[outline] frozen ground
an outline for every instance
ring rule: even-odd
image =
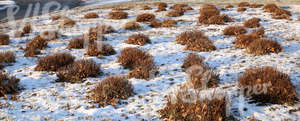
[[[198,54],[204,56],[206,61],[210,66],[215,67],[220,75],[222,87],[231,94],[237,93],[237,78],[247,69],[251,67],[268,65],[276,67],[283,72],[288,73],[299,94],[300,90],[300,21],[297,21],[297,15],[292,16],[292,21],[284,20],[277,20],[271,19],[270,13],[264,13],[261,8],[249,9],[243,14],[236,12],[236,7],[222,12],[227,14],[235,19],[235,22],[224,25],[197,25],[198,10],[201,5],[193,5],[194,10],[186,12],[184,16],[172,18],[179,21],[178,27],[168,28],[151,28],[146,24],[141,23],[143,31],[128,31],[121,28],[127,21],[133,21],[138,14],[148,12],[154,13],[157,8],[153,6],[154,10],[141,10],[137,7],[127,11],[130,18],[122,20],[114,20],[108,19],[108,13],[111,9],[93,9],[88,11],[72,10],[66,12],[66,15],[76,21],[76,26],[70,29],[59,29],[59,34],[65,35],[57,39],[48,43],[48,48],[42,51],[41,57],[59,52],[68,52],[73,54],[77,59],[88,58],[102,64],[105,75],[94,78],[89,78],[83,83],[74,84],[66,83],[55,83],[56,76],[55,73],[41,72],[34,71],[37,58],[28,58],[24,57],[24,51],[19,48],[25,47],[26,42],[42,31],[49,30],[58,28],[58,22],[52,22],[49,15],[45,15],[23,20],[32,24],[34,31],[29,37],[15,38],[11,38],[11,44],[7,46],[0,46],[0,50],[10,50],[16,53],[17,57],[17,62],[12,65],[5,68],[6,71],[20,79],[20,84],[24,89],[16,96],[17,100],[13,100],[0,98],[0,120],[15,120],[19,121],[30,120],[130,120],[134,121],[143,119],[148,120],[160,120],[159,115],[156,111],[163,108],[167,100],[165,96],[169,94],[172,90],[185,81],[186,75],[181,68],[184,57],[191,51],[184,51],[184,46],[174,43],[176,35],[187,30],[196,29],[204,31],[209,38],[214,42],[218,49],[211,52],[199,52]],[[107,24],[113,26],[118,32],[105,35],[108,39],[107,43],[113,46],[118,54],[124,47],[136,47],[148,51],[154,58],[155,63],[159,66],[160,75],[155,78],[148,81],[139,79],[130,79],[134,87],[135,95],[124,101],[115,108],[111,106],[100,108],[95,107],[87,97],[89,91],[95,87],[105,76],[116,74],[125,74],[129,70],[123,69],[120,64],[116,62],[116,55],[105,57],[103,60],[96,57],[88,57],[84,55],[85,49],[65,49],[68,44],[68,40],[81,35],[87,32],[89,28],[97,24]],[[278,54],[273,54],[261,56],[255,56],[245,53],[245,49],[236,49],[232,43],[236,38],[222,35],[222,30],[226,27],[232,25],[242,25],[242,22],[253,17],[257,17],[262,19],[262,25],[266,30],[266,35],[271,38],[279,42],[283,47],[283,51]],[[300,120],[300,102],[293,106],[279,105],[258,106],[255,104],[250,104],[248,99],[232,96],[232,105],[230,109],[231,114],[235,117],[242,120],[248,120],[249,116],[266,121],[293,120]],[[139,32],[148,35],[153,43],[143,46],[138,46],[126,44],[123,42],[131,35]],[[82,19],[85,13],[94,11],[100,15],[100,18],[94,19]],[[9,25],[4,25],[2,31],[6,31],[11,37],[13,37],[14,29]],[[167,19],[166,12],[155,13],[159,20]]]

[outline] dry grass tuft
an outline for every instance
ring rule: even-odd
[[[151,41],[148,36],[147,36],[143,34],[134,34],[130,36],[129,37],[127,41],[126,39],[125,43],[129,44],[140,45],[142,46],[146,44],[147,43],[151,43]]]
[[[161,22],[158,20],[152,20],[150,23],[150,27],[154,28],[158,28],[162,26],[162,22]]]
[[[100,69],[100,64],[98,64],[92,60],[78,60],[71,64],[64,68],[65,69],[61,71],[57,74],[58,78],[56,81],[59,82],[69,82],[74,83],[79,82],[83,82],[83,79],[89,77],[95,77],[102,74],[101,67]]]
[[[112,33],[116,31],[112,26],[104,24],[100,24],[102,25],[98,25],[95,27],[93,27],[89,29],[89,33],[96,33],[105,34]]]
[[[178,17],[184,15],[184,13],[185,11],[181,9],[179,10],[172,10],[167,13],[166,16],[171,17]]]
[[[191,67],[195,65],[200,65],[201,67],[204,63],[204,59],[206,59],[202,56],[197,56],[199,55],[192,53],[190,53],[185,57],[182,67],[185,71],[186,70]]]
[[[45,31],[41,33],[40,36],[42,38],[48,40],[56,40],[58,37],[58,32],[56,31]]]
[[[209,39],[205,36],[204,32],[197,30],[191,30],[193,31],[188,31],[181,33],[180,34],[176,36],[176,40],[175,40],[178,44],[185,45],[192,42],[192,41],[196,41],[195,40],[200,38]]]
[[[129,30],[136,30],[141,29],[141,27],[137,22],[131,21],[132,22],[127,22],[124,26],[123,28]]]
[[[7,34],[0,33],[0,45],[9,45],[10,39],[9,35]]]
[[[35,67],[35,71],[57,71],[61,68],[66,67],[68,65],[73,63],[75,58],[71,54],[67,53],[55,53],[57,54],[49,55],[47,56],[42,58],[37,61],[37,66]]]
[[[254,100],[262,103],[283,104],[288,103],[292,103],[297,100],[297,94],[295,90],[295,87],[292,85],[290,77],[286,74],[279,71],[275,68],[268,66],[264,66],[266,67],[256,68],[252,68],[248,70],[242,75],[238,78],[239,85],[243,88],[244,93],[245,93]],[[254,87],[257,90],[253,90]]]
[[[51,16],[51,20],[54,21],[56,21],[62,18],[62,16],[60,15],[53,15],[55,16]]]
[[[189,6],[185,4],[174,4],[174,5],[170,7],[170,9],[177,10],[181,10],[185,7]]]
[[[120,76],[109,76],[104,79],[97,85],[95,89],[92,90],[92,95],[91,97],[94,101],[95,102],[99,104],[99,107],[103,107],[107,105],[117,106],[118,102],[119,104],[121,99],[126,99],[133,95],[133,87],[131,83],[124,77]]]
[[[239,48],[244,48],[248,47],[250,43],[257,39],[264,38],[264,28],[260,28],[256,30],[251,31],[253,32],[249,34],[243,34],[238,36],[234,42],[235,46]]]
[[[272,13],[272,18],[275,19],[290,19],[291,13],[290,11],[279,8],[276,4],[268,4],[264,6],[264,11],[267,12]]]
[[[234,6],[230,4],[229,4],[224,7],[226,8],[234,8]]]
[[[192,41],[186,45],[185,50],[188,50],[202,52],[207,52],[212,51],[217,49],[216,47],[210,39],[206,38],[200,38],[198,39],[194,40],[196,41]]]
[[[282,51],[282,47],[281,46],[277,41],[265,39],[255,39],[254,41],[253,39],[253,43],[252,41],[247,48],[246,47],[248,53],[251,53],[257,55],[261,55],[273,53],[278,53]]]
[[[261,27],[260,26],[260,21],[262,21],[258,18],[254,18],[256,17],[252,18],[244,22],[244,27],[251,28]]]
[[[19,86],[18,88],[19,82],[20,80],[13,76],[9,76],[9,75],[1,71],[0,72],[0,97],[4,96],[2,97],[6,98],[6,94],[11,94],[16,93],[19,88]]]
[[[155,15],[150,13],[142,13],[144,14],[140,14],[136,17],[136,21],[139,22],[149,22],[155,19]]]
[[[189,77],[188,83],[190,83],[191,87],[193,87],[195,89],[200,89],[213,88],[217,87],[220,79],[219,80],[219,76],[216,72],[215,69],[209,67],[207,64],[203,63],[202,65],[193,65],[185,71],[188,73]]]
[[[73,27],[76,23],[75,21],[69,18],[65,17],[64,17],[62,22],[61,20],[59,27],[62,28],[69,28]]]
[[[171,97],[171,96],[168,97],[168,101],[166,105],[163,109],[162,109],[157,112],[161,115],[161,119],[175,120],[182,121],[225,121],[227,120],[226,113],[227,108],[226,107],[226,101],[225,97],[218,98],[215,96],[211,99],[196,97],[195,98],[195,94],[197,96],[201,93],[197,92],[192,93],[190,89],[186,88],[185,88],[178,90],[175,95]],[[186,101],[188,100],[192,100],[192,102]]]
[[[247,10],[247,8],[245,8],[241,7],[236,10],[239,12],[243,12]]]
[[[68,45],[67,48],[68,49],[74,48],[75,49],[80,49],[84,48],[84,37],[77,37],[79,38],[75,38],[70,40]]]
[[[98,14],[95,12],[91,12],[84,15],[85,20],[86,19],[97,18],[99,18]]]
[[[108,56],[116,54],[116,52],[112,46],[105,43],[98,44],[96,43],[89,43],[89,45],[88,45],[86,54],[90,56],[97,56],[99,57],[104,56]]]
[[[128,17],[128,13],[123,11],[111,11],[109,14],[109,18],[112,19],[127,19]]]
[[[152,8],[147,5],[144,5],[140,6],[141,10],[152,10]]]
[[[223,30],[223,34],[226,35],[237,35],[235,36],[239,35],[244,34],[247,32],[245,28],[242,26],[229,26],[227,27]]]
[[[264,9],[264,11],[272,13],[276,11],[275,10],[279,9],[279,7],[275,4],[271,3],[273,4],[266,4],[263,9]]]
[[[250,3],[246,2],[240,2],[238,5],[238,7],[246,7],[250,6]]]
[[[265,5],[261,4],[253,3],[254,4],[250,4],[249,8],[259,8]]]
[[[5,65],[16,62],[16,57],[14,53],[9,51],[3,51],[5,52],[0,52],[0,69],[2,69]]]
[[[154,11],[157,12],[166,11],[168,10],[164,7],[158,7],[158,9]]]
[[[159,2],[158,4],[158,8],[159,7],[165,8],[168,7],[168,4],[164,2]]]
[[[225,14],[220,15],[220,11],[217,9],[215,5],[211,5],[207,4],[203,6],[200,10],[200,15],[198,19],[198,23],[205,24],[224,24],[226,22],[233,22],[233,19],[229,17]]]
[[[167,19],[163,21],[161,26],[164,27],[176,27],[177,26],[177,22],[175,20],[169,19]]]
[[[24,27],[23,30],[23,34],[28,34],[32,32],[32,29],[31,24],[27,23]]]
[[[35,37],[26,44],[25,52],[25,56],[28,57],[33,57],[38,54],[40,54],[40,50],[46,48],[47,44],[47,41],[49,41],[43,38],[39,35]]]

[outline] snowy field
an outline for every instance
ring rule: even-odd
[[[251,67],[268,65],[276,67],[281,71],[288,74],[296,88],[299,98],[300,88],[300,22],[297,15],[293,13],[292,20],[278,20],[272,19],[270,13],[263,12],[262,8],[249,8],[243,13],[237,12],[237,7],[226,10],[222,12],[233,18],[235,22],[226,23],[225,25],[197,25],[200,5],[195,4],[190,6],[195,9],[188,12],[180,17],[171,18],[178,21],[178,27],[166,28],[152,28],[145,23],[141,23],[143,30],[139,31],[131,31],[123,29],[123,25],[127,22],[134,21],[137,15],[145,12],[154,13],[159,21],[169,18],[164,15],[168,12],[166,11],[155,13],[156,6],[151,6],[154,10],[140,10],[139,6],[125,11],[129,13],[129,19],[116,20],[108,19],[108,14],[112,9],[93,9],[86,11],[80,11],[80,9],[76,9],[65,12],[66,16],[76,21],[76,25],[72,28],[66,29],[59,29],[60,36],[57,40],[49,42],[47,48],[41,52],[44,53],[36,58],[24,57],[24,51],[20,48],[25,48],[26,42],[43,31],[58,29],[59,21],[52,22],[51,16],[47,15],[24,19],[24,22],[28,22],[32,24],[33,32],[30,36],[21,38],[13,38],[15,29],[8,24],[3,24],[1,31],[7,32],[11,36],[11,41],[10,45],[0,46],[0,51],[9,50],[15,52],[17,62],[10,66],[4,68],[10,75],[14,75],[20,79],[20,84],[23,88],[14,100],[0,98],[0,120],[11,120],[22,121],[33,120],[37,121],[42,120],[129,120],[133,121],[144,120],[161,120],[157,111],[163,108],[167,101],[166,96],[175,88],[186,80],[186,74],[181,68],[185,56],[192,51],[185,51],[183,46],[174,42],[176,36],[182,32],[195,29],[204,31],[217,47],[217,50],[210,52],[199,52],[198,54],[204,56],[206,61],[211,67],[215,67],[220,75],[220,86],[230,93],[236,93],[237,89],[237,78],[244,72]],[[159,66],[159,75],[152,80],[132,79],[128,80],[133,84],[135,94],[128,99],[124,101],[115,108],[111,106],[100,108],[95,107],[87,97],[90,91],[107,75],[126,74],[129,70],[123,68],[120,64],[116,62],[117,56],[122,49],[127,47],[136,47],[148,52],[154,57],[155,65]],[[38,58],[53,54],[59,52],[66,52],[70,53],[78,59],[92,59],[101,65],[104,75],[96,78],[89,78],[83,83],[77,83],[75,84],[54,82],[57,78],[56,73],[42,72],[34,71]],[[278,54],[273,54],[260,56],[256,56],[246,53],[244,49],[235,48],[233,42],[236,37],[223,35],[223,29],[228,26],[235,25],[243,25],[243,21],[253,17],[257,17],[262,19],[261,24],[265,29],[265,35],[279,42],[283,46],[283,51]],[[293,106],[283,105],[275,105],[259,106],[255,104],[248,103],[248,99],[244,99],[243,106],[246,110],[239,110],[241,107],[240,98],[232,96],[232,104],[230,108],[230,112],[236,119],[247,120],[251,117],[265,121],[273,121],[288,120],[295,121],[300,119],[300,104],[299,102]],[[89,57],[84,55],[86,49],[65,49],[68,44],[68,40],[87,33],[89,28],[98,24],[105,24],[113,26],[118,32],[105,35],[108,44],[112,45],[117,52],[117,54],[100,59],[96,57]],[[153,43],[141,46],[126,44],[124,42],[129,36],[136,33],[142,33],[148,35]],[[96,19],[82,19],[87,12],[96,12],[100,17]],[[289,9],[293,12],[293,8],[299,8],[299,6],[294,6]]]

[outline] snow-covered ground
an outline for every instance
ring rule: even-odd
[[[13,38],[14,29],[4,27],[1,31],[6,31],[11,37],[11,44],[6,46],[0,46],[0,50],[9,50],[15,52],[17,56],[17,62],[12,65],[5,68],[6,71],[20,79],[20,85],[24,88],[17,96],[17,101],[0,98],[0,120],[16,120],[20,121],[29,120],[130,120],[134,121],[139,120],[160,120],[159,115],[156,111],[163,108],[167,101],[166,96],[175,88],[186,80],[186,75],[181,68],[184,58],[190,51],[184,50],[184,46],[174,43],[176,35],[187,30],[195,29],[204,31],[209,38],[214,42],[218,49],[211,52],[199,52],[198,54],[204,56],[206,61],[211,67],[215,67],[220,75],[221,81],[221,87],[224,87],[229,93],[233,94],[237,92],[237,78],[249,68],[257,66],[263,66],[268,65],[276,67],[289,75],[299,94],[300,90],[300,21],[297,21],[297,15],[292,16],[292,21],[284,20],[276,20],[272,19],[269,13],[264,13],[261,8],[250,8],[243,14],[236,12],[237,7],[222,12],[234,18],[236,22],[228,23],[225,25],[197,25],[198,10],[201,5],[191,5],[195,10],[186,12],[184,16],[172,18],[179,21],[178,27],[166,28],[150,28],[146,23],[139,23],[143,26],[143,31],[131,31],[125,30],[121,27],[128,21],[134,21],[138,14],[147,12],[154,13],[156,7],[152,6],[154,10],[141,10],[137,7],[127,10],[130,18],[122,20],[114,20],[108,19],[108,13],[111,9],[94,9],[84,12],[77,9],[67,11],[66,15],[77,22],[73,28],[67,29],[59,29],[59,33],[64,35],[56,40],[48,43],[48,47],[42,51],[41,57],[59,52],[69,52],[78,59],[92,59],[98,63],[102,63],[102,69],[105,75],[94,78],[89,78],[83,83],[69,84],[71,83],[59,83],[55,82],[56,77],[55,73],[33,71],[38,58],[30,58],[24,57],[24,51],[20,48],[25,46],[26,42],[42,31],[54,29],[58,28],[58,21],[52,22],[49,15],[45,15],[23,20],[31,23],[34,31],[29,37],[17,38]],[[155,63],[159,68],[160,74],[156,77],[148,81],[140,79],[129,79],[134,87],[135,95],[126,100],[115,108],[111,106],[100,108],[95,107],[87,97],[89,91],[95,87],[105,76],[117,74],[126,74],[129,70],[124,69],[120,64],[116,62],[117,54],[100,59],[96,57],[88,57],[84,55],[86,49],[74,49],[70,50],[66,49],[69,39],[74,38],[88,32],[89,27],[93,27],[98,24],[105,24],[113,26],[118,32],[105,35],[108,39],[106,42],[114,47],[118,54],[123,48],[130,47],[137,47],[149,52],[154,58]],[[279,42],[283,47],[283,51],[278,54],[273,54],[261,56],[255,56],[246,53],[244,49],[240,49],[234,48],[233,42],[235,37],[224,36],[222,32],[225,27],[232,25],[242,25],[243,21],[253,17],[257,17],[263,20],[261,24],[265,28],[267,36]],[[280,105],[256,106],[258,105],[248,103],[249,100],[242,97],[232,96],[232,104],[229,112],[235,117],[242,120],[246,120],[250,117],[254,117],[265,121],[296,120],[300,120],[300,103],[295,104],[294,106]],[[131,35],[138,32],[148,35],[153,43],[141,46],[125,44],[124,41]],[[86,12],[97,12],[100,17],[96,19],[82,19]],[[157,19],[162,20],[167,19],[166,12],[155,13]]]

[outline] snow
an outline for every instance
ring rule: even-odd
[[[186,12],[184,16],[172,18],[176,20],[183,20],[178,23],[178,27],[168,28],[150,28],[144,23],[140,23],[144,30],[140,31],[131,31],[125,30],[121,27],[128,21],[133,21],[138,14],[147,12],[154,13],[155,9],[151,10],[141,10],[137,7],[127,11],[130,18],[122,20],[115,20],[107,19],[110,9],[93,9],[88,11],[72,10],[65,12],[67,16],[77,21],[76,26],[70,29],[59,29],[59,34],[65,35],[57,40],[48,43],[49,47],[42,51],[43,55],[41,55],[37,58],[29,58],[23,57],[24,53],[20,48],[25,46],[26,42],[40,32],[58,27],[58,22],[52,22],[49,15],[45,15],[31,18],[24,19],[24,21],[32,23],[34,32],[29,37],[17,38],[13,38],[14,29],[4,28],[3,31],[7,31],[10,34],[12,43],[6,46],[0,46],[0,50],[10,50],[16,53],[17,57],[17,62],[12,65],[5,68],[6,71],[20,79],[20,85],[24,88],[17,96],[17,101],[0,98],[0,120],[14,120],[18,121],[29,120],[120,120],[160,120],[159,115],[156,111],[163,108],[167,101],[166,96],[186,80],[186,74],[181,68],[184,58],[190,51],[184,50],[184,46],[174,43],[176,35],[187,30],[197,29],[204,31],[209,38],[214,42],[218,49],[211,52],[198,52],[197,54],[204,56],[206,61],[211,67],[215,67],[220,76],[221,82],[220,87],[226,87],[225,91],[231,95],[232,104],[230,108],[230,113],[235,117],[242,120],[247,120],[252,117],[265,121],[289,119],[294,120],[300,119],[300,111],[291,113],[290,110],[299,109],[300,102],[293,106],[281,105],[275,105],[259,106],[255,104],[250,104],[248,99],[238,95],[237,78],[249,68],[257,66],[264,66],[268,65],[276,67],[283,72],[288,73],[299,94],[300,90],[300,42],[299,38],[300,26],[300,21],[294,20],[289,21],[285,20],[277,20],[271,19],[270,13],[264,13],[260,8],[256,9],[249,8],[246,12],[242,13],[236,12],[236,7],[223,12],[234,18],[236,22],[225,24],[227,25],[197,25],[198,10],[200,5],[191,5],[195,10]],[[105,35],[108,40],[106,42],[114,47],[118,54],[123,48],[130,47],[137,47],[149,52],[154,58],[155,63],[159,68],[160,74],[152,80],[130,79],[134,87],[135,95],[124,101],[116,107],[108,106],[101,108],[95,107],[91,100],[88,99],[89,91],[95,87],[106,75],[125,74],[130,70],[123,69],[120,64],[116,62],[117,54],[100,59],[96,57],[88,57],[84,55],[85,49],[65,49],[68,44],[68,40],[76,37],[88,32],[89,28],[97,24],[107,24],[113,26],[118,32]],[[89,78],[83,83],[72,84],[68,83],[59,83],[55,82],[56,77],[55,73],[42,72],[34,71],[37,59],[46,55],[50,55],[58,52],[69,52],[78,59],[92,59],[98,63],[102,63],[102,69],[105,75],[94,78]],[[234,48],[232,43],[236,37],[230,37],[222,35],[222,30],[226,27],[232,25],[242,25],[242,22],[253,17],[257,17],[263,20],[262,25],[265,27],[267,36],[276,40],[283,46],[283,51],[278,54],[273,54],[261,56],[256,56],[246,53],[244,49],[240,49]],[[124,41],[131,35],[138,32],[148,35],[153,43],[144,46],[140,46],[125,44]],[[88,12],[98,12],[101,18],[93,19],[81,19]],[[166,12],[156,13],[157,19],[162,20],[169,17],[165,17]],[[244,108],[248,110],[239,110]]]

